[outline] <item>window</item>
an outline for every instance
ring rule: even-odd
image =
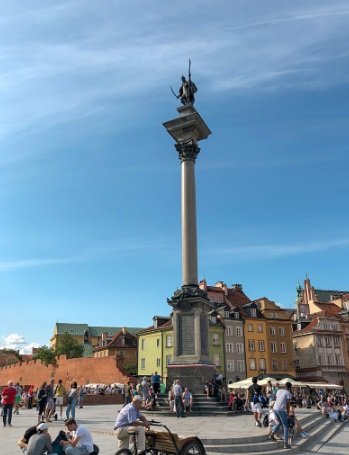
[[[171,362],[171,355],[167,355],[166,358],[166,365],[168,366]]]
[[[276,353],[277,351],[277,347],[276,342],[271,342],[270,344],[271,348],[271,352]]]
[[[254,358],[250,358],[252,359],[249,359],[249,365],[251,370],[255,370],[256,368],[256,360]]]
[[[336,365],[338,366],[343,365],[342,358],[340,355],[337,355],[336,358]]]
[[[318,356],[318,361],[319,365],[322,365],[323,360],[322,362],[322,356]]]
[[[279,327],[279,335],[281,336],[285,336],[285,328],[283,327]]]
[[[326,346],[331,346],[331,337],[327,336],[326,335],[325,340]]]
[[[338,329],[337,324],[332,324],[332,328],[333,330],[337,330]]]
[[[240,372],[244,372],[245,368],[244,360],[237,360],[237,371]]]
[[[280,345],[280,351],[281,353],[285,353],[287,352],[286,349],[286,344],[283,342],[281,342]]]
[[[218,345],[219,343],[219,335],[217,334],[213,334],[212,340],[213,338],[213,343],[214,345]]]
[[[232,334],[232,328],[230,327],[226,327],[226,336],[231,336]]]
[[[243,344],[241,343],[236,343],[236,353],[241,354],[243,354],[244,353]]]
[[[328,365],[332,365],[332,357],[331,356],[327,356],[327,363]]]
[[[276,331],[275,327],[270,327],[269,332],[270,330],[270,335],[274,335],[272,336],[276,335]]]
[[[262,324],[258,324],[257,329],[258,333],[263,333],[263,325]]]
[[[247,328],[248,332],[253,332],[253,325],[251,324],[247,324]]]
[[[264,370],[265,372],[266,368],[266,363],[264,358],[260,358],[259,361],[259,370]]]
[[[172,347],[172,335],[167,335],[166,338],[166,347]]]
[[[144,370],[145,368],[145,358],[142,358],[141,361],[141,369]]]
[[[322,339],[319,335],[317,338],[317,346],[320,347],[322,346]]]
[[[229,318],[230,317],[230,313],[229,310],[225,310],[224,312],[224,316],[225,318]]]
[[[125,358],[125,351],[118,351],[118,355],[122,358]]]
[[[270,313],[269,316],[270,318],[274,318],[274,313]]]
[[[277,359],[272,359],[272,369],[273,371],[277,371],[278,369],[278,363]]]
[[[159,358],[157,358],[157,367],[160,367],[161,365],[161,359]]]
[[[232,360],[228,360],[227,363],[227,370],[230,371],[234,371],[234,361]]]
[[[339,347],[340,345],[340,340],[338,336],[334,336],[333,339],[334,342],[334,346]]]
[[[281,369],[282,371],[286,371],[288,368],[288,364],[287,360],[281,360]]]
[[[256,317],[257,315],[256,308],[251,308],[251,315],[252,317]]]
[[[227,343],[226,346],[226,352],[231,353],[233,353],[233,344],[231,343]]]
[[[159,337],[156,341],[156,345],[158,349],[160,346],[160,340]]]
[[[259,350],[260,352],[264,352],[265,351],[265,347],[264,342],[263,340],[259,340],[258,342]]]
[[[234,312],[234,319],[239,319],[240,317],[240,316],[239,312]]]
[[[255,351],[255,344],[254,340],[248,340],[248,350],[251,351]]]
[[[236,335],[237,337],[241,337],[242,335],[242,328],[240,327],[236,327]]]
[[[145,346],[145,339],[142,339],[141,342],[141,349],[144,350]]]

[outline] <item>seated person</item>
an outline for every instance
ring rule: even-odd
[[[36,425],[28,428],[25,432],[22,438],[18,440],[17,445],[19,446],[23,453],[25,453],[26,449],[27,449],[29,440],[33,435],[38,433],[37,429],[40,424]],[[55,454],[59,455],[63,455],[64,454],[63,449],[60,445],[60,441],[63,440],[67,440],[66,435],[64,431],[60,431],[55,439],[52,443],[52,447]]]
[[[193,397],[191,392],[190,392],[189,388],[185,387],[184,391],[182,395],[183,405],[184,403],[184,408],[186,413],[190,413],[192,408],[193,401]]]
[[[149,423],[140,411],[143,401],[141,396],[138,395],[133,398],[132,403],[128,404],[121,409],[117,417],[114,428],[118,441],[118,445],[119,449],[129,449],[129,436],[128,429],[132,426],[137,434],[138,448],[139,451],[145,450],[145,433],[144,428],[149,429]]]
[[[297,432],[304,438],[308,437],[308,435],[302,428],[299,421],[298,420],[295,415],[295,407],[291,405],[289,409],[289,418]]]
[[[152,387],[149,388],[148,396],[146,397],[145,404],[145,409],[149,410],[151,409],[155,409],[157,405],[156,398],[155,394]]]
[[[76,423],[75,419],[71,418],[64,423],[68,430],[67,435],[67,441],[61,441],[60,444],[63,448],[66,455],[91,455],[94,451],[94,447],[91,433],[87,428]]]
[[[45,455],[43,454],[52,455],[56,455],[53,451],[50,434],[48,432],[48,427],[47,423],[39,423],[36,428],[36,433],[31,434],[28,440],[27,448],[22,450],[25,455]],[[31,427],[32,432],[34,427]]]

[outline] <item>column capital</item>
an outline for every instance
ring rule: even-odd
[[[175,147],[178,153],[181,162],[186,161],[194,161],[195,163],[196,158],[200,151],[200,149],[198,145],[193,141],[191,141],[187,143],[179,143],[175,144]]]

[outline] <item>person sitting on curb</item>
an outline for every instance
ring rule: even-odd
[[[76,423],[75,419],[71,418],[64,423],[68,430],[67,435],[67,441],[61,441],[60,443],[63,448],[66,455],[90,455],[95,451],[92,436],[90,432],[87,428]]]
[[[137,434],[138,448],[139,451],[145,450],[145,433],[144,428],[149,429],[150,425],[145,416],[140,412],[143,400],[141,396],[137,395],[133,398],[132,402],[122,408],[119,413],[116,420],[114,429],[118,440],[118,445],[119,449],[129,449],[129,436],[128,429],[132,426]]]

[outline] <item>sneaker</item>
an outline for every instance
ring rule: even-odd
[[[284,443],[284,444],[283,448],[286,449],[291,449],[291,445],[287,444],[289,443]]]
[[[259,422],[256,421],[255,423],[256,424],[254,425],[259,427]]]
[[[262,423],[258,420],[258,426],[261,427],[262,427]]]
[[[269,434],[268,438],[273,441],[277,441],[277,440],[274,433],[270,433],[270,436]]]

